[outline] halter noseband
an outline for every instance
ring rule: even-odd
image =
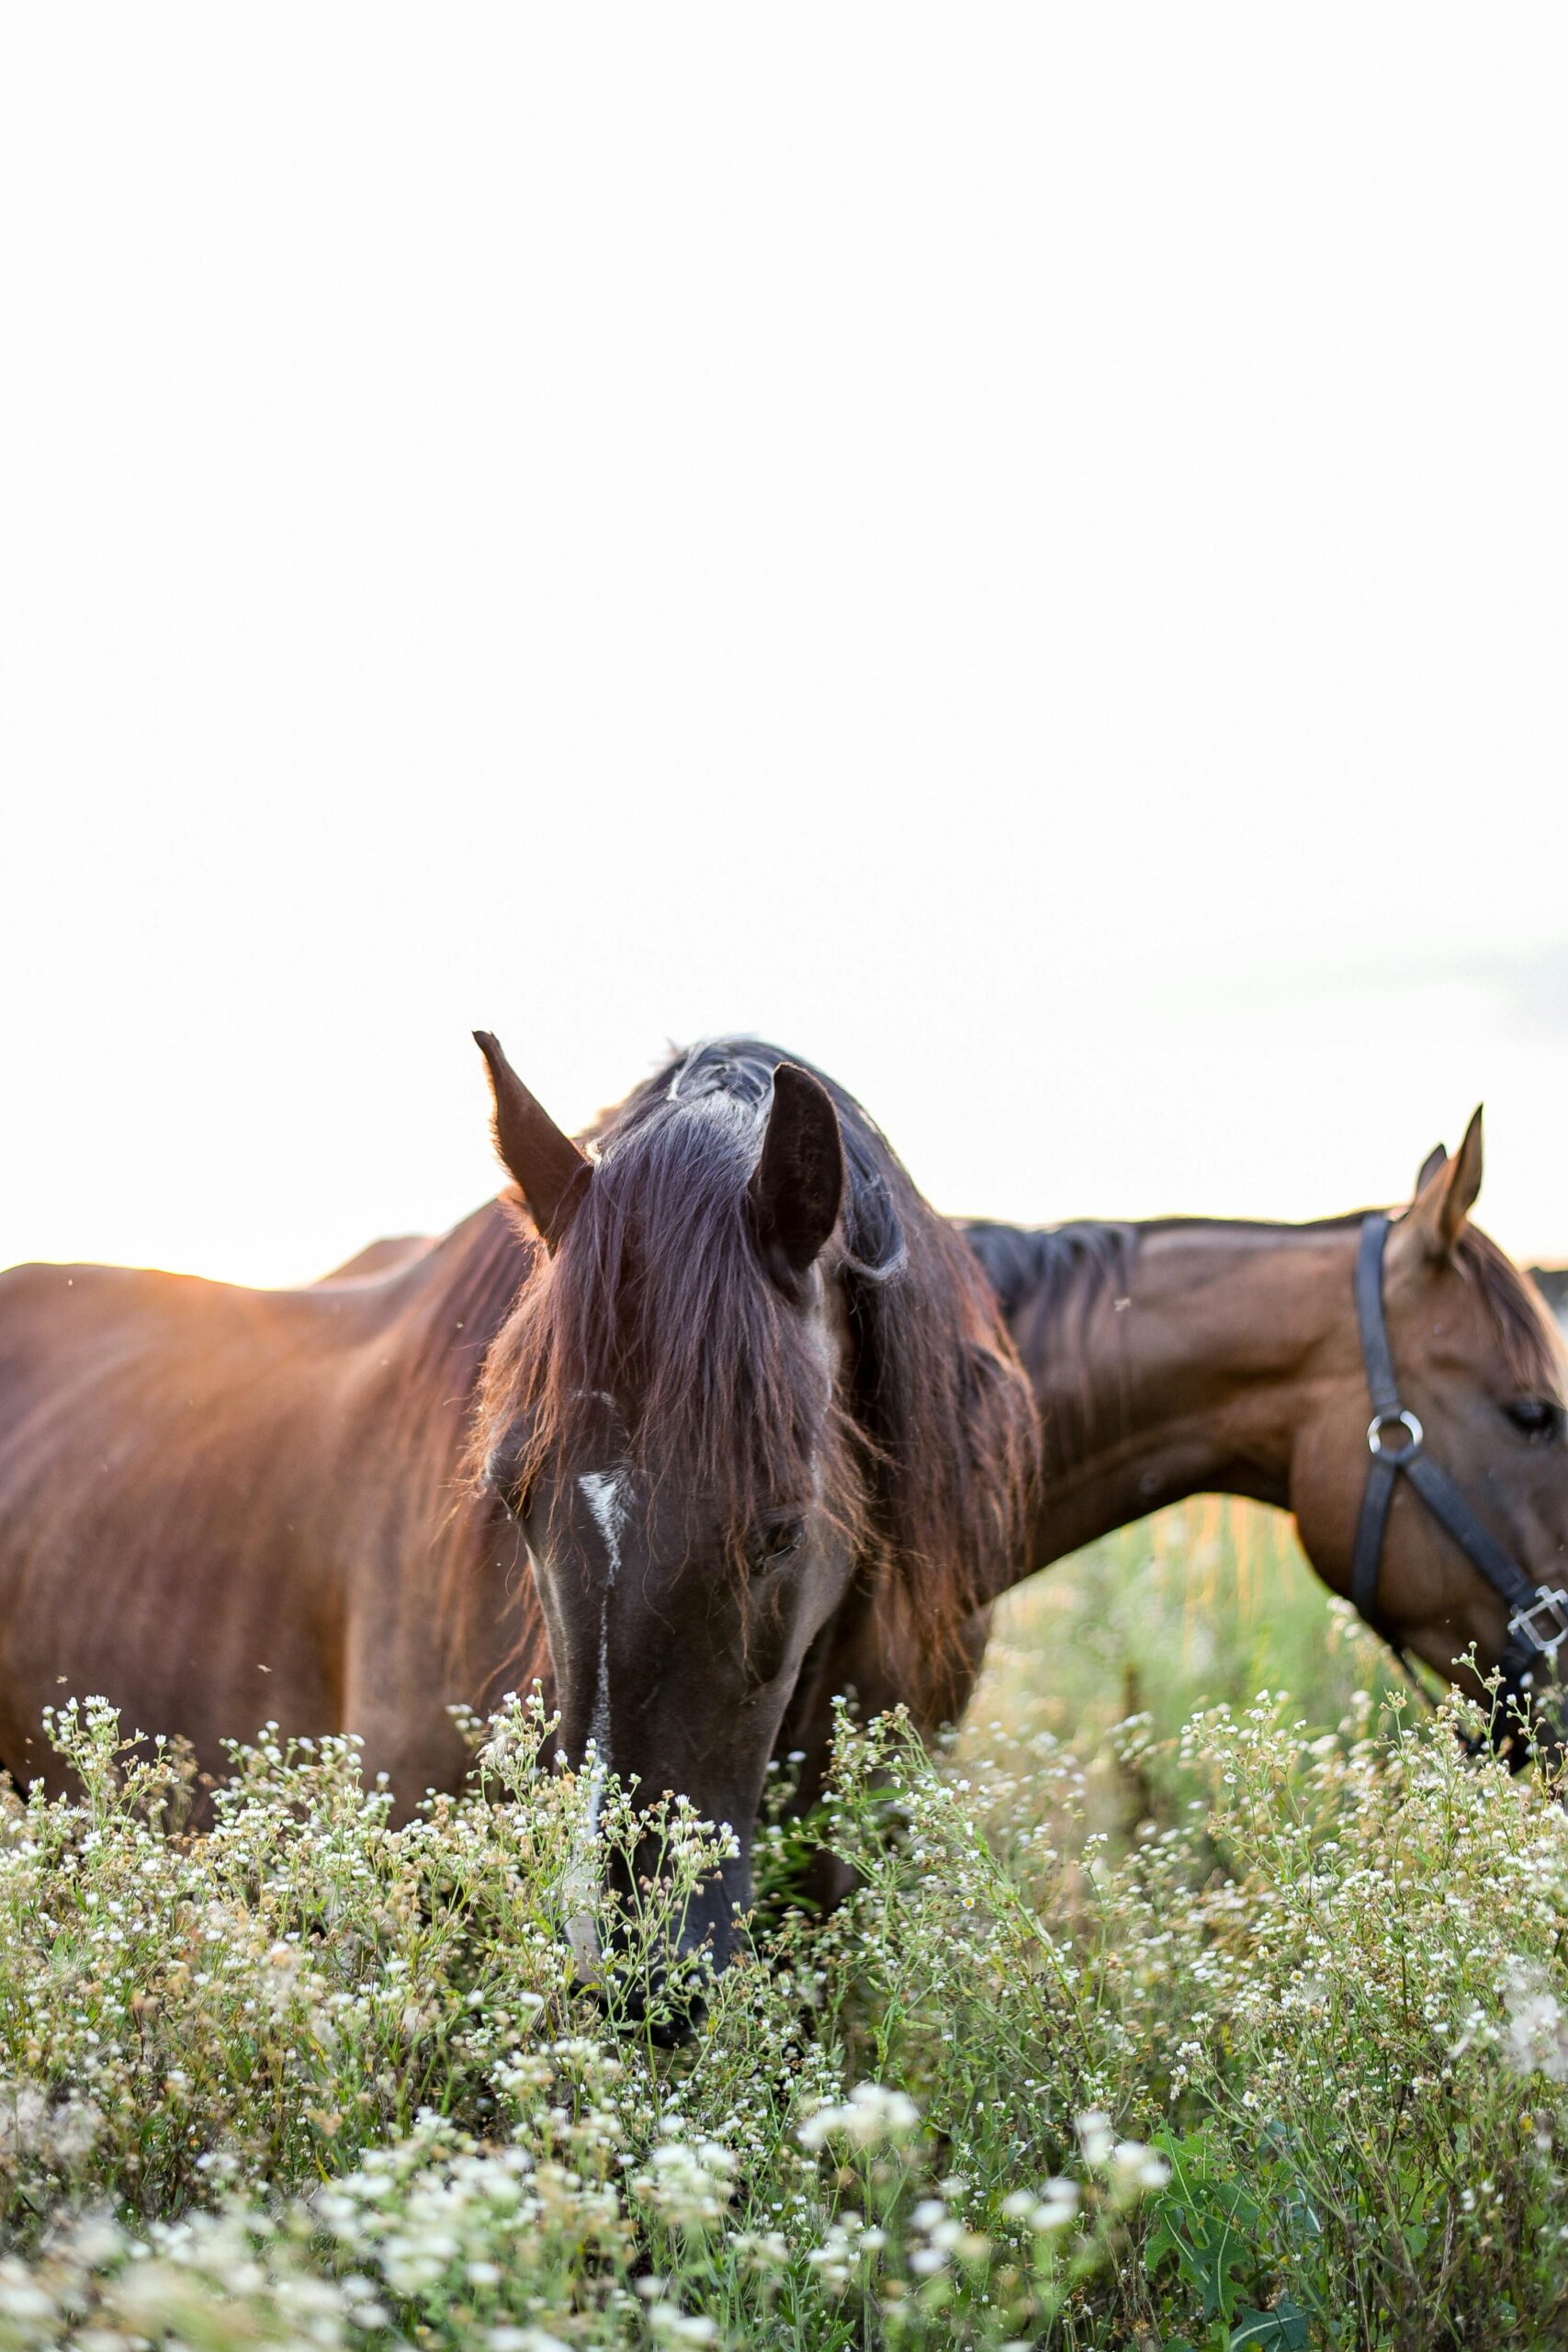
[[[1568,1590],[1537,1585],[1477,1519],[1453,1480],[1426,1453],[1421,1422],[1401,1403],[1384,1315],[1382,1272],[1389,1217],[1375,1212],[1363,1220],[1355,1266],[1354,1293],[1364,1363],[1373,1413],[1366,1436],[1371,1458],[1352,1549],[1350,1599],[1364,1621],[1387,1642],[1408,1674],[1407,1653],[1381,1620],[1377,1601],[1382,1548],[1395,1487],[1403,1473],[1437,1521],[1509,1610],[1507,1638],[1497,1665],[1503,1706],[1494,1738],[1506,1737],[1510,1703],[1528,1713],[1538,1680],[1555,1685],[1558,1651],[1568,1635]],[[1403,1430],[1404,1442],[1384,1443],[1385,1435]]]

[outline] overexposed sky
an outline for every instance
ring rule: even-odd
[[[1303,1216],[1401,1193],[1428,1147],[1488,1102],[1487,1223],[1521,1255],[1568,1255],[1568,21],[1558,8],[507,7],[333,5],[10,10],[0,29],[0,1255],[128,1258],[269,1282],[310,1276],[378,1232],[447,1226],[491,1187],[478,1023],[569,1125],[625,1091],[673,1038],[750,1026],[819,1062],[863,1095],[939,1205],[1032,1218],[1183,1210]]]

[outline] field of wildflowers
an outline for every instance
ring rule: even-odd
[[[1191,1513],[1071,1562],[1010,1604],[971,1719],[942,1756],[926,1758],[899,1721],[842,1725],[833,1793],[813,1827],[859,1867],[860,1892],[828,1920],[791,1904],[801,1832],[779,1815],[762,1838],[754,1949],[714,1988],[695,2037],[671,2052],[619,2012],[618,1982],[579,1984],[566,1931],[582,1898],[587,1789],[554,1766],[550,1725],[525,1698],[473,1729],[479,1785],[394,1832],[348,1741],[240,1752],[208,1836],[182,1834],[188,1776],[169,1750],[130,1749],[101,1705],[66,1705],[53,1728],[81,1782],[75,1802],[6,1801],[0,1825],[0,2347],[477,2346],[496,2352],[596,2346],[1097,2347],[1535,2346],[1568,2341],[1568,1818],[1542,1787],[1461,1753],[1454,1702],[1430,1716],[1382,1682],[1375,1655],[1260,1520]],[[680,1904],[722,1838],[674,1805],[662,1817],[668,1879],[621,1928],[633,1952],[660,1953]],[[612,1785],[600,1803],[601,1835],[626,1836],[628,1814]]]

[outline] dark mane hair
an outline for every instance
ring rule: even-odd
[[[1101,1299],[1128,1291],[1138,1228],[1127,1223],[1080,1220],[1051,1227],[1024,1227],[975,1219],[962,1227],[968,1244],[987,1274],[1025,1363],[1055,1366],[1062,1376],[1053,1382],[1051,1408],[1042,1416],[1041,1440],[1047,1476],[1059,1471],[1097,1440],[1105,1406],[1090,1377],[1087,1328]]]
[[[969,1245],[983,1264],[1005,1314],[1010,1318],[1030,1297],[1038,1301],[1043,1314],[1055,1320],[1069,1312],[1082,1313],[1108,1286],[1125,1284],[1137,1229],[1126,1223],[1077,1221],[1055,1227],[1027,1227],[972,1219],[962,1227]]]
[[[846,1162],[842,1261],[822,1261],[842,1289],[851,1340],[851,1379],[841,1398],[825,1396],[821,1363],[762,1266],[750,1231],[747,1188],[761,1148],[779,1049],[755,1040],[705,1042],[671,1061],[589,1131],[595,1174],[554,1257],[536,1242],[515,1307],[490,1350],[479,1395],[473,1456],[507,1449],[507,1476],[525,1485],[558,1450],[579,1457],[603,1438],[603,1391],[632,1402],[632,1449],[679,1494],[703,1498],[740,1536],[758,1513],[812,1487],[812,1453],[827,1415],[830,1457],[819,1465],[829,1504],[854,1533],[865,1572],[896,1574],[926,1628],[950,1629],[967,1611],[979,1581],[1017,1568],[1035,1471],[1035,1419],[1031,1393],[980,1272],[957,1233],[927,1205],[876,1126],[852,1099],[823,1076],[839,1115]]]
[[[1563,1372],[1561,1342],[1540,1295],[1496,1243],[1483,1230],[1467,1223],[1461,1229],[1452,1255],[1459,1271],[1473,1283],[1491,1317],[1509,1374],[1523,1392],[1561,1396]]]

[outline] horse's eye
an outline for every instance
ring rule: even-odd
[[[803,1521],[796,1519],[776,1522],[759,1531],[749,1548],[748,1558],[752,1568],[767,1568],[780,1565],[798,1549],[804,1539],[805,1528]]]
[[[1565,1417],[1563,1408],[1553,1400],[1538,1397],[1525,1397],[1509,1401],[1502,1408],[1511,1425],[1522,1435],[1532,1442],[1551,1442],[1562,1436]]]
[[[516,1459],[498,1451],[491,1453],[485,1464],[484,1478],[512,1517],[522,1519],[527,1515],[530,1498],[528,1487],[521,1477]]]

